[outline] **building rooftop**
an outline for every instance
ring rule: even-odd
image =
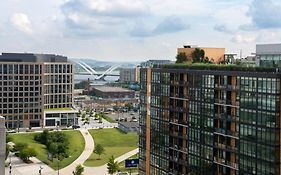
[[[0,62],[67,62],[67,57],[58,55],[50,54],[43,54],[25,53],[2,53],[2,55],[0,55]]]
[[[159,68],[178,69],[182,69],[197,70],[201,70],[220,71],[237,71],[254,72],[279,72],[281,71],[277,68],[269,67],[247,67],[238,65],[230,64],[217,64],[199,63],[188,64],[182,63],[178,63],[180,64],[170,64],[154,66],[154,68]]]
[[[103,86],[93,86],[94,89],[104,92],[130,92],[132,91],[124,88],[118,87]]]
[[[281,43],[279,44],[257,44],[256,47],[256,53],[257,55],[270,54],[281,54]]]
[[[137,122],[119,122],[119,124],[120,124],[127,128],[138,128],[139,127],[139,123]]]

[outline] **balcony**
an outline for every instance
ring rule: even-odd
[[[170,146],[169,149],[173,149],[172,150],[181,152],[185,154],[188,154],[188,150],[185,146],[184,148],[180,146],[176,145],[172,146]]]
[[[215,116],[215,118],[229,121],[238,122],[239,120],[240,119],[236,116],[228,115],[224,113],[219,113],[221,114],[216,113]]]
[[[187,127],[187,123],[188,125],[187,121],[175,119],[171,119],[169,123],[171,124],[178,125],[185,127]]]
[[[223,166],[233,169],[238,170],[238,164],[234,162],[231,162],[222,158],[214,157],[214,163],[216,163]]]
[[[230,137],[238,139],[238,134],[239,133],[228,130],[220,128],[215,128],[215,132],[213,133],[227,137]]]
[[[215,99],[215,104],[218,105],[228,106],[235,107],[239,107],[239,102],[238,101],[232,102],[231,100],[219,99]]]
[[[239,90],[240,88],[240,86],[232,85],[227,85],[227,90]]]
[[[215,89],[226,89],[226,85],[216,84],[215,85]]]
[[[215,147],[216,147],[220,149],[229,150],[227,151],[236,152],[238,151],[238,148],[236,147],[221,143],[216,142],[214,143]]]

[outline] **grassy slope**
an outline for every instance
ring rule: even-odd
[[[116,158],[128,152],[137,148],[138,138],[137,134],[135,133],[130,133],[126,134],[121,131],[117,129],[102,129],[98,130],[90,130],[91,135],[94,139],[95,144],[101,144],[105,149],[105,154],[101,155],[101,159],[97,161],[98,155],[94,154],[93,153],[87,161],[86,161],[84,165],[87,166],[92,167],[99,166],[103,165],[107,163],[110,156],[112,155]]]
[[[13,142],[18,143],[26,143],[31,147],[35,149],[37,153],[37,158],[43,162],[47,164],[52,168],[56,170],[58,169],[58,165],[56,160],[52,162],[47,159],[47,150],[45,149],[45,145],[40,144],[37,142],[33,140],[33,138],[36,133],[28,133],[24,134],[14,134],[10,136],[13,138]],[[79,131],[63,131],[69,138],[70,145],[69,146],[70,157],[63,160],[60,164],[60,169],[66,167],[77,159],[83,151],[85,146],[85,142],[83,137]]]

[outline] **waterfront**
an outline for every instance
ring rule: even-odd
[[[92,75],[74,75],[74,82],[77,83],[82,82],[80,81],[85,81],[89,79],[92,83],[93,84],[98,85],[102,85],[108,83],[117,81],[120,78],[117,76],[107,76],[105,77],[105,81],[100,80],[96,80],[94,79],[98,76]],[[113,71],[112,74],[118,74],[119,76],[119,71]],[[104,73],[102,72],[97,72],[100,73]]]

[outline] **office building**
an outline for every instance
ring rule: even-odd
[[[209,60],[213,60],[214,63],[218,63],[224,60],[225,58],[225,48],[214,48],[200,47],[192,45],[186,45],[182,47],[184,48],[178,48],[178,53],[184,53],[187,57],[188,60],[186,61],[192,61],[192,53],[196,50],[194,49],[199,48],[203,50],[204,50],[205,54],[206,55],[204,56],[209,58]]]
[[[281,156],[280,107],[280,84],[281,74],[274,68],[250,68],[218,66],[210,68],[207,64],[205,69],[202,65],[198,68],[190,66],[172,66],[164,68],[153,68],[141,69],[140,77],[141,82],[140,103],[140,136],[139,140],[140,154],[140,175],[147,175],[181,175],[185,174],[196,175],[247,175],[251,174],[264,175],[277,175],[281,174],[280,160]]]
[[[132,83],[139,82],[139,70],[141,70],[137,67],[135,68],[124,68],[120,69],[120,77],[119,81],[123,83]]]
[[[6,128],[13,128],[42,127],[46,125],[51,126],[60,125],[67,117],[61,117],[58,115],[52,115],[52,117],[48,118],[48,111],[62,109],[67,109],[71,110],[73,101],[73,67],[72,63],[68,62],[66,57],[55,55],[46,54],[16,53],[3,53],[0,57],[0,114],[6,118]],[[69,119],[66,123],[73,123],[75,119]]]
[[[101,85],[94,85],[96,86],[91,86],[90,89],[89,94],[97,97],[111,99],[129,98],[135,98],[135,91],[119,87],[113,87]]]
[[[281,67],[281,44],[257,44],[256,46],[256,50],[257,66],[266,67]]]

